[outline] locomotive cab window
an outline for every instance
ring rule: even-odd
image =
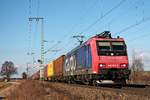
[[[125,50],[125,47],[123,42],[112,42],[112,50],[117,51],[115,50],[121,51]]]
[[[96,42],[97,46],[97,51],[98,55],[107,56],[111,56],[113,53],[113,56],[126,56],[127,55],[126,50],[126,46],[124,42],[122,41],[123,42],[113,41],[98,41]]]
[[[110,42],[98,42],[97,45],[98,45],[98,49],[101,51],[109,51],[111,49],[110,46]]]

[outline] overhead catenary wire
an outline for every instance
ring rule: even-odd
[[[104,18],[109,14],[122,5],[126,0],[121,0],[118,4],[113,7],[107,12],[103,15],[100,16],[102,17],[100,17],[95,21],[91,24],[85,29],[80,33],[78,34],[83,34],[83,32],[88,30],[94,26],[96,24],[102,19]],[[69,43],[69,45],[70,45],[70,44]],[[65,47],[64,46],[64,48],[65,48]]]
[[[140,39],[140,41],[144,38],[149,38],[150,34],[150,33],[145,33],[147,34],[140,35],[136,37],[129,40],[127,41],[133,41],[129,43],[131,44],[127,44],[130,45],[131,47],[135,47],[133,46],[137,43],[136,40]],[[139,44],[139,43],[138,42],[138,44]]]
[[[139,8],[140,7],[136,5],[135,8],[136,12],[135,17],[136,15],[135,22],[135,23],[129,26],[128,26],[125,28],[116,33],[115,32],[115,36],[117,34],[119,34],[131,29],[134,28],[134,27],[146,22],[150,20],[150,16],[149,16],[145,18],[144,13],[145,12],[144,9],[144,0],[141,1],[142,0],[138,0],[137,3],[139,1],[141,2],[142,10],[141,8],[142,12],[142,16],[141,20],[138,21],[137,19],[138,15],[137,11]],[[120,32],[121,33],[119,33],[119,32]]]
[[[139,32],[145,30],[147,28],[149,28],[149,22],[148,25],[147,23],[145,27],[145,25],[132,33],[136,33],[136,37],[129,39],[126,40],[128,41],[135,41],[135,40],[143,38],[149,35],[150,35],[150,34],[145,33],[147,34],[143,34],[143,31],[142,34],[137,36],[137,32]],[[132,43],[134,42],[130,42]]]
[[[104,31],[104,27],[106,27],[110,28],[110,25],[116,21],[120,19],[118,18],[123,18],[119,16],[122,15],[120,16],[127,15],[125,12],[120,12],[122,13],[118,14],[118,16],[113,18],[106,24],[99,28],[94,32],[90,33],[90,34],[94,33],[98,33],[99,31],[99,30],[103,29]],[[131,4],[129,8],[126,10],[129,11],[130,10],[131,12],[131,8],[133,7],[133,4],[135,4],[139,1],[142,1],[140,0],[135,1],[137,2],[129,3]]]
[[[97,6],[94,5],[98,4],[98,1],[100,0],[95,0],[95,2],[88,8],[86,10],[83,14],[79,19],[80,20],[82,20],[78,22],[80,23],[75,24],[72,28],[72,31],[74,29],[81,24],[83,19],[84,19],[88,18],[84,16],[86,16],[86,14],[88,14],[91,9]]]
[[[67,36],[68,36],[68,35],[67,34]],[[69,42],[70,42],[70,41],[69,40]],[[58,45],[59,45],[59,44],[58,43]]]
[[[145,22],[149,21],[150,18],[148,17],[144,18],[144,15],[141,21],[140,19],[140,21],[136,20],[136,23],[132,25],[131,25],[128,27],[127,27],[123,30],[122,31],[128,30],[132,28],[133,27],[137,26]],[[137,6],[136,9],[137,11]],[[139,1],[140,0],[138,0],[138,1]],[[144,10],[143,11],[144,13]],[[136,15],[137,17],[137,14]]]
[[[71,29],[66,35],[64,35],[64,38],[67,39],[69,37],[69,39],[68,42],[65,43],[67,46],[71,46],[72,45],[71,42],[72,42],[72,38],[74,38],[72,36],[75,35],[74,33],[78,34],[77,32],[73,32],[73,30],[80,24],[81,24],[81,22],[78,23],[76,24]],[[99,1],[97,0],[85,11],[84,15],[89,12],[90,9],[95,7],[95,4],[99,4],[97,3]],[[66,51],[68,49],[64,46],[62,47],[63,48],[63,51]],[[79,20],[82,20],[83,18],[86,18],[86,17],[80,17],[80,19]],[[70,33],[73,33],[70,35]],[[69,34],[69,35],[68,34]],[[68,44],[69,43],[69,44]],[[61,51],[62,51],[62,50]]]
[[[121,0],[118,4],[113,7],[103,15],[101,16],[91,24],[86,28],[82,31],[81,30],[81,34],[84,34],[82,33],[90,29],[101,20],[112,12],[123,4],[126,0]]]
[[[66,39],[70,39],[65,43],[66,44],[68,45],[68,42],[70,42],[72,40],[72,36],[75,35],[75,33],[77,33],[77,32],[73,32],[74,29],[81,24],[81,21],[80,22],[73,25],[73,27],[70,29],[69,32],[67,32],[67,34],[65,34],[63,38],[64,38],[65,41]],[[90,9],[92,9],[93,7],[95,7],[95,4],[98,4],[97,2],[98,2],[98,0],[95,1],[83,14],[82,16],[84,16],[86,13],[88,13]],[[82,20],[83,18],[86,18],[86,17],[80,17],[79,20]],[[63,50],[66,50],[66,48],[65,47],[61,47],[64,48]],[[70,34],[71,32],[72,34]],[[71,45],[70,43],[69,45]],[[68,34],[69,34],[69,35]]]
[[[67,34],[64,35],[62,38],[64,38],[64,40],[69,39],[65,44],[67,44],[68,45],[68,42],[70,42],[72,40],[72,36],[75,35],[75,33],[77,33],[78,34],[77,32],[73,32],[74,29],[81,24],[81,21],[80,22],[73,25],[73,27],[69,30],[69,32],[67,32]],[[82,17],[79,18],[79,20],[83,20],[83,18],[85,19],[86,17],[84,16],[86,14],[89,13],[89,10],[95,7],[96,4],[98,4],[98,2],[99,0],[95,0],[95,2],[93,2],[90,7],[86,9],[86,11],[83,13]],[[67,49],[65,47],[61,47],[64,48],[63,51]],[[72,33],[71,35],[70,33]],[[70,43],[69,45],[71,45]],[[69,34],[69,35],[68,34]],[[63,43],[63,42],[62,42]]]
[[[150,16],[147,17],[142,19],[143,20],[138,21],[135,23],[126,27],[118,32],[117,31],[114,35],[120,34],[128,30],[133,28],[134,27],[139,25],[150,20]]]
[[[145,38],[149,36],[150,36],[150,33],[146,33],[146,34],[141,35],[134,38],[128,41],[133,41],[130,43],[134,43],[132,42],[140,38],[141,40],[141,38]]]
[[[59,41],[44,52],[44,53],[48,53],[48,52],[57,52],[61,50],[57,49],[55,47],[62,42],[61,41]],[[54,48],[55,48],[55,49]]]
[[[97,2],[100,0],[96,0],[90,7],[86,9],[86,10],[83,14],[79,19],[80,20],[82,20],[86,18],[85,15],[85,14],[89,13],[89,10],[95,7],[96,4],[99,4]],[[76,33],[78,32],[73,32],[74,29],[81,24],[81,21],[78,21],[80,22],[73,25],[73,26],[65,36],[64,34],[64,37],[68,36],[68,34],[72,33],[71,36],[75,33]]]

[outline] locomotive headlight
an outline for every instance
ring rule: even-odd
[[[121,64],[120,66],[124,68],[127,67],[127,64]]]
[[[104,67],[107,65],[103,64],[99,64],[99,67],[103,68]]]

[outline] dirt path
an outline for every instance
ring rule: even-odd
[[[102,88],[95,88],[86,86],[72,85],[65,84],[61,83],[54,83],[38,81],[29,80],[27,81],[21,82],[21,84],[17,85],[19,84],[14,85],[12,90],[7,91],[7,99],[10,100],[150,100],[150,96],[149,95],[150,89],[120,89]]]
[[[10,94],[12,90],[13,92],[15,89],[16,88],[22,83],[18,81],[19,82],[15,81],[12,81],[14,82],[9,82],[5,83],[7,82],[3,83],[3,87],[4,88],[0,89],[0,100],[4,98],[6,99],[9,95],[12,95]]]

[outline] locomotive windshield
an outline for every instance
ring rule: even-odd
[[[113,56],[111,55],[118,56],[123,56],[127,55],[126,52],[126,47],[124,42],[120,42],[110,41],[97,41],[97,45],[98,55],[100,55],[111,56],[109,55]]]
[[[100,51],[108,51],[112,48],[110,48],[110,43],[108,42],[98,42],[98,46]]]
[[[123,50],[121,51],[125,50],[125,47],[123,42],[112,42],[112,50],[116,51],[117,50]]]

